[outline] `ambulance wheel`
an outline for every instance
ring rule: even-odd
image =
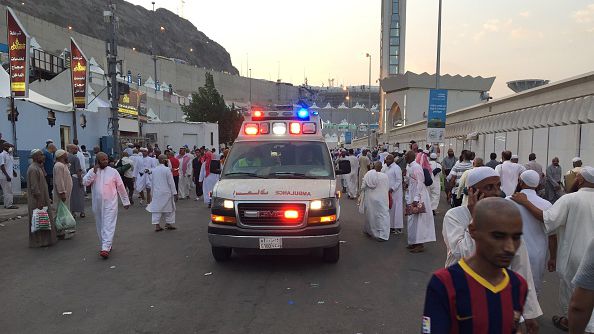
[[[323,251],[323,260],[328,263],[334,263],[338,262],[340,255],[340,248],[339,244],[329,248],[324,248]]]
[[[212,254],[216,261],[219,262],[223,262],[229,260],[231,256],[232,252],[232,248],[222,247],[214,247],[213,245],[212,250]]]

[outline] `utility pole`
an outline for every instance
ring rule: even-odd
[[[253,69],[249,68],[249,97],[250,107],[252,103],[252,70]]]
[[[436,72],[436,89],[439,89],[440,71],[440,62],[441,40],[441,30],[442,8],[442,0],[439,0],[438,24],[437,46],[437,51]]]
[[[152,34],[151,52],[153,60],[154,66],[154,77],[155,93],[157,90],[157,80],[158,82],[157,73],[157,58],[155,50],[155,37],[157,33],[158,32],[156,32]],[[154,23],[156,23],[155,7],[155,3],[153,0],[152,4],[153,18]]]
[[[110,79],[111,91],[111,116],[110,120],[111,130],[114,141],[114,152],[119,158],[121,151],[119,139],[119,120],[118,109],[119,95],[117,77],[117,31],[118,19],[115,14],[116,5],[112,3],[112,0],[108,0],[108,10],[104,12],[104,19],[108,26],[108,38],[106,41],[106,53],[108,65],[108,75]]]

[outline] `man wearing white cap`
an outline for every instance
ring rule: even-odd
[[[514,192],[518,183],[519,176],[524,170],[525,172],[525,167],[517,163],[511,161],[512,157],[512,153],[509,151],[502,152],[502,157],[503,163],[496,166],[495,170],[500,177],[501,185],[501,189],[507,196],[511,196]]]
[[[431,203],[431,208],[435,216],[436,212],[440,199],[440,191],[441,187],[440,180],[440,176],[442,168],[440,164],[436,161],[437,159],[437,153],[430,153],[430,159],[429,163],[431,168],[431,174],[433,181],[432,185],[428,187]]]
[[[574,185],[576,180],[576,176],[581,173],[582,165],[582,161],[580,157],[573,157],[572,162],[573,168],[568,171],[565,175],[564,177],[565,185],[565,192],[568,193],[577,191],[577,189],[574,189]]]
[[[562,312],[561,316],[553,316],[553,322],[556,327],[566,329],[568,325],[567,316],[569,302],[573,289],[571,282],[576,273],[580,263],[587,251],[587,247],[594,236],[594,213],[592,209],[594,201],[594,168],[585,166],[576,177],[576,187],[578,191],[561,197],[547,210],[542,210],[531,203],[526,194],[518,193],[513,195],[512,199],[523,206],[539,220],[543,222],[547,233],[557,233],[558,244],[556,252],[552,252],[550,262],[554,263],[550,269],[555,267],[560,277],[560,300]],[[585,332],[594,332],[594,317],[591,317]]]
[[[134,145],[133,143],[128,143],[126,144],[127,148],[123,151],[128,153],[128,156],[132,156],[133,155],[133,151]]]
[[[403,202],[402,172],[399,166],[394,161],[394,156],[390,154],[385,158],[385,163],[382,168],[381,172],[386,174],[388,176],[389,184],[389,195],[391,202],[391,207],[389,208],[390,216],[390,232],[394,234],[398,234],[402,233],[404,219]]]
[[[548,240],[552,238],[552,245],[556,242],[556,237],[547,237],[543,224],[539,221],[524,207],[518,204],[522,218],[523,226],[523,236],[529,256],[536,292],[540,292],[546,266],[547,250],[549,246]],[[537,172],[532,170],[528,170],[523,172],[520,176],[519,188],[521,193],[525,194],[530,202],[535,206],[542,210],[548,210],[553,204],[537,195],[536,190],[539,186],[541,178]]]
[[[499,175],[490,167],[483,166],[474,168],[469,172],[466,183],[468,189],[469,199],[468,206],[462,206],[450,209],[446,214],[443,221],[443,229],[442,233],[447,249],[446,268],[456,263],[463,258],[473,255],[475,250],[475,244],[470,234],[468,227],[471,223],[472,213],[477,202],[484,198],[495,197],[499,197],[501,192],[500,188],[501,184]],[[537,327],[536,318],[543,314],[537,299],[531,270],[529,257],[525,243],[522,242],[511,264],[510,269],[518,273],[527,280],[529,289],[523,315],[526,320],[526,326],[530,328]]]
[[[512,163],[516,163],[516,165],[519,161],[519,156],[514,154],[513,156],[512,154],[511,161]]]

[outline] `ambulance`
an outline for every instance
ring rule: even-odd
[[[325,262],[337,262],[339,258],[340,209],[339,202],[340,194],[336,185],[336,175],[351,173],[348,161],[340,162],[336,171],[329,150],[322,135],[321,121],[318,112],[303,106],[275,106],[266,108],[254,108],[246,115],[238,136],[224,164],[219,181],[213,190],[211,204],[211,220],[208,227],[208,235],[215,261],[225,261],[231,257],[233,249],[259,249],[266,253],[276,249],[304,249],[321,248]]]

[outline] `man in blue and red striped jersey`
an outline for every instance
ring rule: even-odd
[[[521,242],[522,230],[522,220],[518,208],[512,203],[501,198],[485,198],[477,203],[474,209],[472,222],[469,226],[470,233],[475,242],[475,254],[447,268],[439,270],[432,276],[427,289],[422,328],[422,333],[443,333],[508,334],[517,333],[528,290],[527,282],[522,276],[508,269]]]

